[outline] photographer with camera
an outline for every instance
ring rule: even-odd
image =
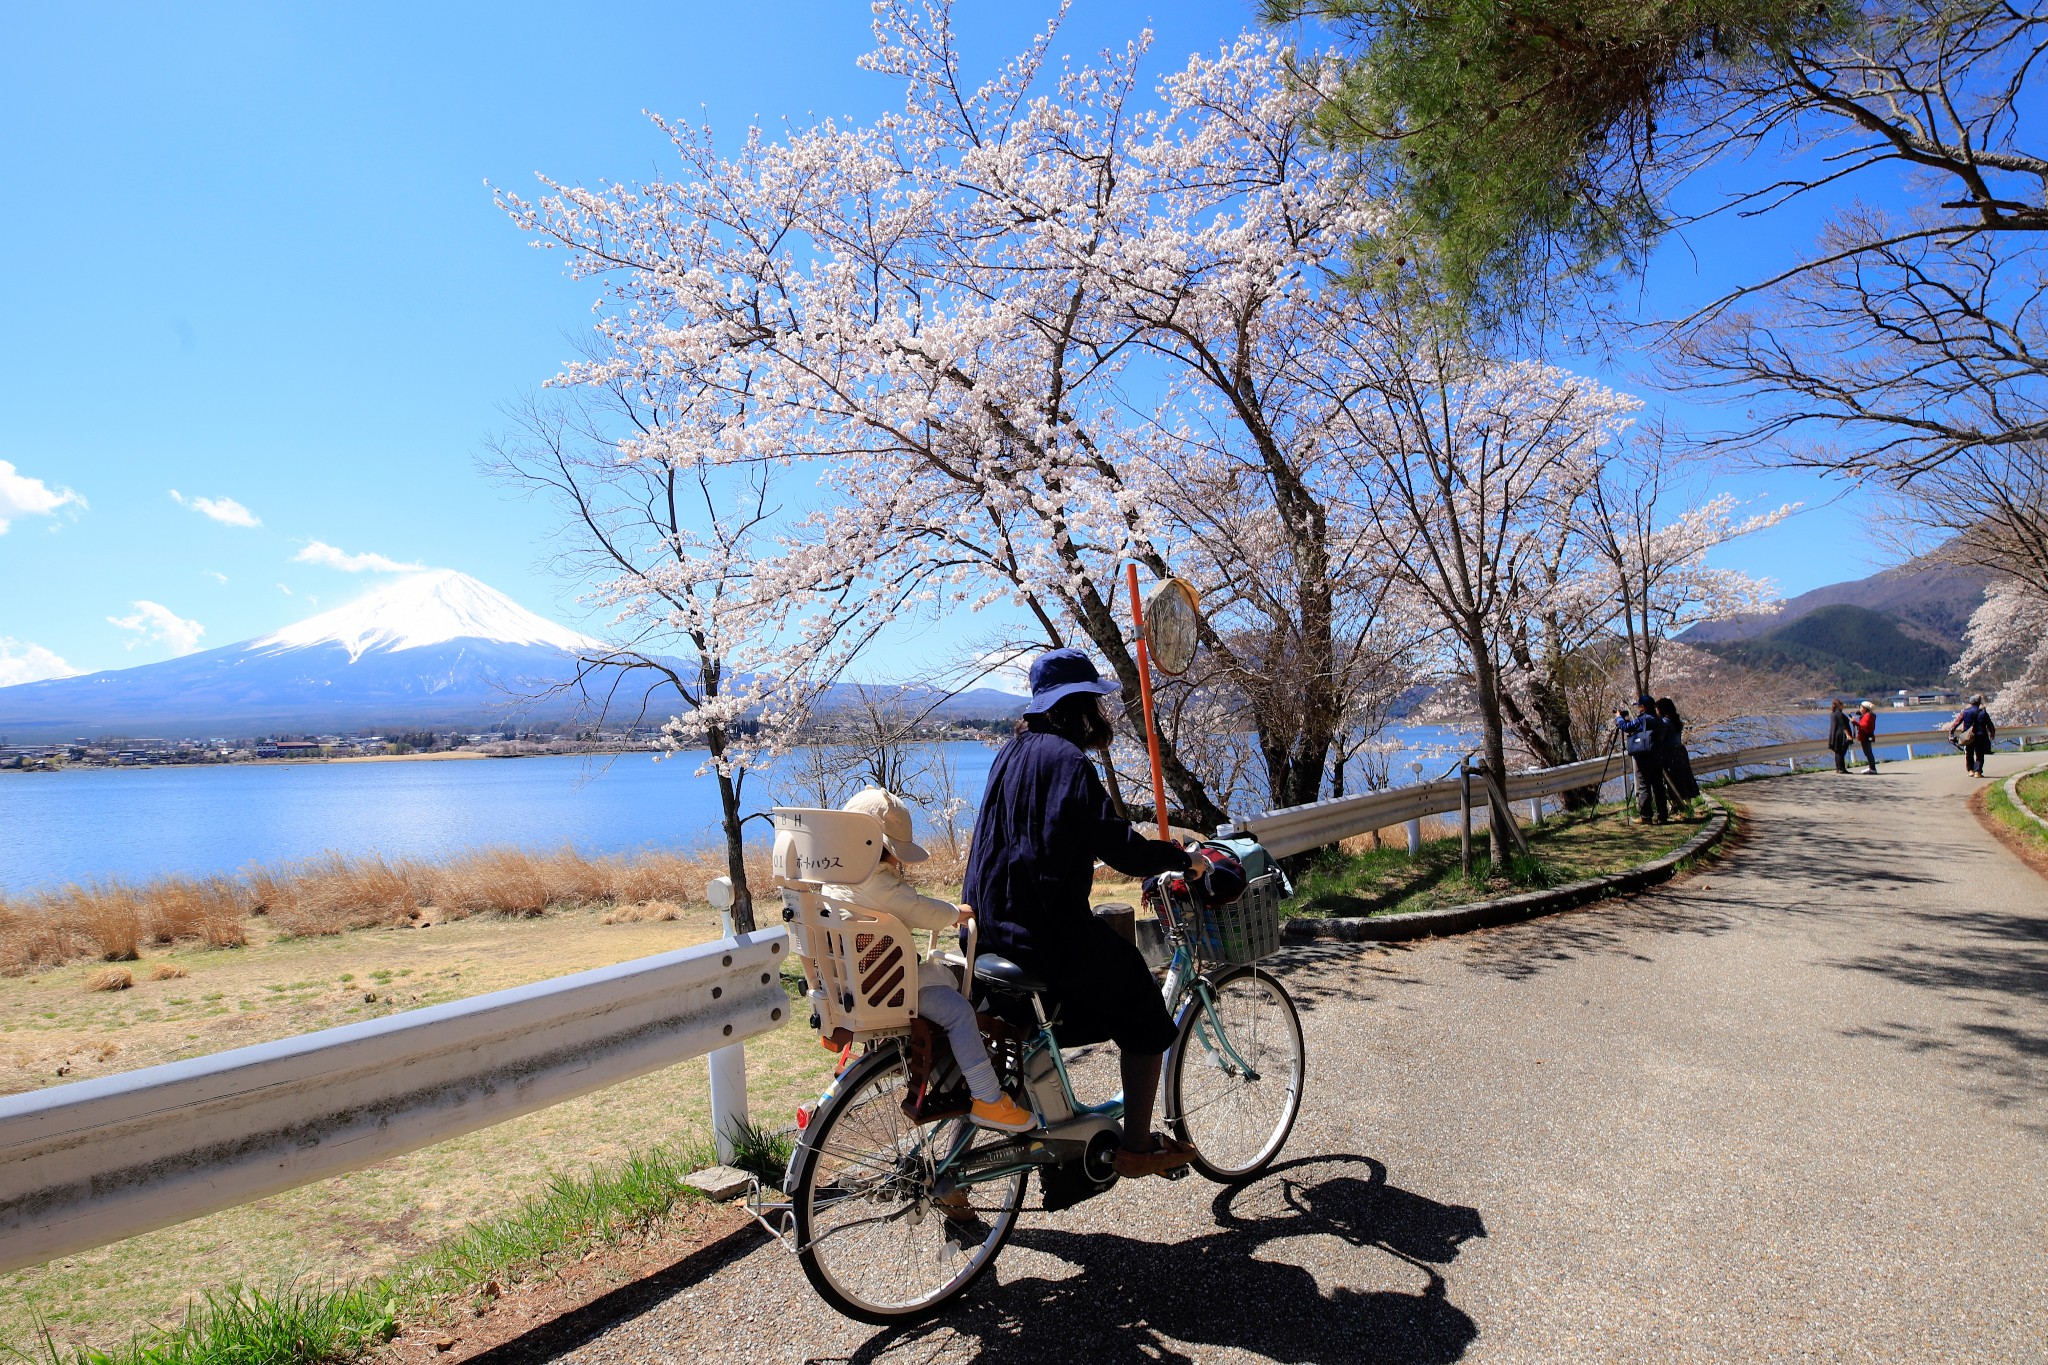
[[[1627,751],[1634,762],[1637,776],[1639,816],[1646,822],[1651,821],[1653,804],[1656,824],[1668,824],[1669,810],[1663,764],[1665,724],[1658,714],[1654,697],[1646,693],[1637,699],[1638,714],[1632,719],[1625,707],[1617,708],[1615,728],[1624,735]]]

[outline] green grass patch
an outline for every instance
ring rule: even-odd
[[[544,1190],[503,1215],[471,1223],[453,1238],[385,1274],[344,1283],[286,1276],[268,1289],[237,1284],[202,1295],[177,1326],[145,1334],[111,1350],[61,1344],[43,1327],[31,1349],[5,1348],[14,1359],[46,1365],[198,1365],[202,1362],[232,1362],[236,1365],[316,1365],[360,1359],[395,1335],[403,1321],[435,1321],[492,1283],[513,1283],[656,1227],[684,1201],[703,1198],[684,1178],[715,1159],[708,1147],[682,1146],[639,1151],[611,1167],[554,1173]],[[735,1165],[779,1185],[793,1145],[790,1134],[748,1126],[737,1136]]]
[[[2020,779],[2016,785],[2021,802],[2037,815],[2048,818],[2048,768]]]
[[[2018,808],[2007,794],[2004,781],[1994,781],[1984,789],[1986,809],[1994,819],[2010,830],[2027,846],[2048,855],[2048,831]],[[2048,816],[2048,771],[2019,782],[2018,786],[2022,798],[2030,808]]]
[[[1620,804],[1549,816],[1541,825],[1523,826],[1531,850],[1527,856],[1509,848],[1505,866],[1488,868],[1483,832],[1475,832],[1472,876],[1462,873],[1459,841],[1455,836],[1425,841],[1418,856],[1410,858],[1404,846],[1346,851],[1328,849],[1294,879],[1296,894],[1283,907],[1289,917],[1359,917],[1411,913],[1446,908],[1621,872],[1668,853],[1698,833],[1717,807],[1711,800],[1702,803],[1700,816],[1659,826],[1624,819]]]

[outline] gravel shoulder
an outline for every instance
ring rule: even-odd
[[[1133,1181],[1063,1214],[1030,1217],[985,1284],[944,1320],[900,1334],[841,1320],[812,1297],[792,1257],[764,1240],[563,1330],[513,1340],[478,1358],[496,1361],[1313,1361],[2038,1360],[2048,1326],[2048,886],[1972,819],[1959,760],[1886,765],[1877,776],[1816,774],[1740,787],[1748,837],[1706,873],[1648,895],[1470,935],[1401,945],[1303,946],[1275,959],[1308,1014],[1311,1080],[1302,1118],[1279,1167],[1244,1189]],[[2034,760],[1995,756],[1994,777]]]

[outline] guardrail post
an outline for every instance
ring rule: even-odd
[[[744,1044],[735,1044],[714,1050],[708,1056],[710,1105],[715,1151],[720,1163],[730,1165],[736,1158],[735,1138],[749,1121]],[[718,905],[724,938],[735,940],[735,927],[731,910],[733,894],[729,878],[721,877],[707,889],[707,899]]]
[[[1908,743],[1905,747],[1907,761],[1913,761],[1915,757],[1914,749],[1912,744]]]
[[[1406,822],[1407,845],[1408,854],[1412,859],[1420,856],[1422,843],[1421,828],[1421,818],[1417,817]]]
[[[1531,799],[1532,824],[1541,824],[1544,818],[1545,808],[1543,799],[1539,796]]]

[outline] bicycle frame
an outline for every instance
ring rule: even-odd
[[[1257,1072],[1237,1053],[1215,1012],[1213,991],[1206,973],[1195,970],[1195,960],[1184,944],[1175,943],[1161,990],[1170,1012],[1178,1021],[1192,1000],[1202,1012],[1188,1031],[1231,1074],[1258,1080]],[[1013,1141],[1038,1157],[993,1168],[954,1171],[981,1130],[963,1124],[933,1173],[941,1189],[996,1181],[1050,1162],[1055,1154],[1043,1146],[1050,1134],[1040,1112],[1041,1128],[1015,1135]],[[1023,1051],[1022,1060],[1026,1064],[1041,1051],[1049,1052],[1073,1121],[1089,1118],[1121,1119],[1125,1108],[1122,1094],[1096,1105],[1082,1104],[1077,1097],[1051,1025],[1043,1021]],[[1166,1114],[1169,1123],[1179,1116]]]

